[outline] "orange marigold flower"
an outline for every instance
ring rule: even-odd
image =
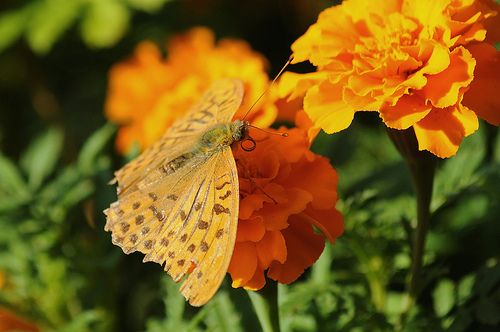
[[[303,107],[316,126],[331,134],[349,127],[356,111],[378,111],[385,124],[393,129],[406,129],[413,126],[419,145],[419,150],[429,150],[440,158],[449,157],[455,154],[463,138],[478,130],[478,116],[495,125],[500,124],[500,102],[494,89],[500,86],[500,62],[499,53],[490,43],[500,41],[500,18],[497,14],[500,7],[491,0],[391,0],[380,2],[365,0],[346,0],[339,6],[328,8],[320,14],[317,22],[300,38],[292,46],[296,63],[307,60],[317,67],[317,72],[304,75],[285,73],[280,81],[280,95],[292,98],[305,94]]]
[[[324,248],[326,236],[331,243],[342,234],[344,227],[342,214],[334,208],[337,201],[336,187],[338,178],[328,159],[315,154],[309,150],[310,143],[305,130],[299,129],[287,129],[283,127],[278,131],[288,133],[288,138],[272,135],[253,130],[252,135],[257,143],[254,151],[247,152],[240,149],[235,152],[235,157],[243,166],[239,167],[240,189],[240,205],[238,231],[233,256],[228,270],[233,280],[233,287],[242,287],[253,290],[261,289],[265,284],[265,269],[268,277],[284,284],[294,281],[310,266],[318,259]],[[315,233],[313,225],[323,233],[319,234]]]
[[[241,118],[251,105],[265,89],[269,82],[269,78],[266,72],[267,61],[261,54],[254,52],[245,41],[234,39],[222,39],[215,43],[215,37],[212,31],[207,28],[198,27],[190,30],[186,33],[171,38],[167,46],[167,58],[163,58],[160,49],[152,42],[143,42],[136,47],[134,54],[131,58],[115,65],[110,71],[108,92],[105,104],[105,113],[108,118],[121,126],[117,134],[116,147],[121,154],[126,154],[135,142],[139,143],[140,150],[143,150],[164,134],[165,130],[178,118],[182,115],[199,99],[201,95],[212,82],[220,78],[239,77],[245,84],[245,98],[234,118]],[[263,98],[247,119],[256,126],[267,127],[275,120],[277,111],[273,97],[268,95]]]

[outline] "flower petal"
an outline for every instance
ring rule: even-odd
[[[432,108],[432,105],[426,105],[424,99],[414,94],[409,95],[405,95],[399,99],[397,103],[393,106],[388,105],[380,109],[380,116],[386,125],[391,128],[398,129],[406,129],[422,119],[427,115]]]
[[[320,210],[307,208],[302,214],[298,215],[313,225],[319,230],[326,236],[330,243],[334,244],[334,240],[338,237],[344,232],[344,228],[343,215],[339,211],[334,208],[327,210]]]
[[[469,46],[468,48],[477,62],[477,65],[474,74],[474,79],[470,85],[469,89],[464,95],[463,104],[470,108],[480,117],[490,123],[497,126],[500,124],[500,98],[498,97],[500,84],[500,52],[492,45],[483,43]]]
[[[278,93],[280,98],[284,98],[288,96],[289,101],[294,99],[305,94],[308,89],[326,79],[327,79],[327,73],[323,72],[317,72],[305,74],[298,74],[290,72],[284,72],[280,78],[278,88]]]
[[[285,239],[288,252],[287,260],[283,264],[277,261],[272,262],[267,274],[268,277],[283,284],[287,284],[294,281],[303,273],[305,269],[312,265],[318,259],[324,248],[325,243],[324,236],[315,233],[313,227],[298,216],[293,216],[289,218],[290,227],[281,231]]]
[[[266,282],[264,271],[266,267],[261,266],[259,262],[255,271],[254,275],[243,285],[244,289],[256,291],[261,289],[265,286]]]
[[[259,265],[264,267],[266,270],[270,265],[272,261],[278,261],[283,264],[287,258],[287,248],[284,237],[280,231],[267,231],[261,241],[259,241],[256,245],[257,252],[259,261]]]
[[[426,85],[422,90],[418,91],[419,95],[427,100],[430,100],[435,107],[440,108],[445,108],[454,105],[461,100],[461,96],[460,92],[462,87],[467,87],[473,79],[473,73],[476,61],[472,57],[471,53],[462,47],[456,47],[450,54],[450,65],[443,71],[435,75],[427,75],[428,81]]]
[[[235,288],[243,286],[253,277],[257,268],[257,251],[254,243],[250,242],[242,242],[240,243],[236,243],[234,249],[232,258],[228,268],[228,273],[230,273],[233,281],[232,283],[232,287]]]
[[[354,117],[355,110],[343,101],[343,88],[342,84],[332,85],[329,81],[325,81],[320,84],[312,87],[308,90],[304,99],[304,109],[311,119],[313,121],[327,133],[332,134],[330,133],[338,132],[348,127],[351,123]]]
[[[266,233],[266,231],[263,225],[262,217],[259,216],[252,219],[244,220],[240,219],[237,230],[236,243],[249,241],[253,242],[257,242],[261,240]]]
[[[311,203],[314,209],[328,210],[334,207],[337,201],[337,195],[336,191],[337,187],[338,177],[336,172],[331,165],[328,159],[320,156],[316,156],[314,161],[310,162],[303,158],[297,162],[294,166],[287,182],[283,184],[288,193],[289,188],[310,188],[309,192],[312,196],[312,201]],[[316,174],[321,174],[324,175],[320,177]]]
[[[415,134],[419,144],[419,150],[427,150],[441,158],[445,158],[450,157],[456,153],[463,138],[469,135],[478,129],[479,124],[476,114],[464,106],[457,104],[456,106],[440,109],[435,108],[423,119],[414,125]]]
[[[307,135],[309,138],[309,144],[313,144],[312,143],[320,131],[321,130],[320,128],[315,126],[314,123],[307,114],[304,110],[301,110],[296,113],[295,122],[296,126],[299,128],[307,131]]]
[[[287,199],[288,200],[277,205],[273,203],[266,204],[258,213],[263,216],[263,223],[266,230],[281,230],[288,227],[288,218],[292,215],[299,213],[305,209],[307,205],[312,199],[312,195],[305,190],[296,188],[290,188],[286,190]]]

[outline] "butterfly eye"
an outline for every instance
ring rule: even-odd
[[[254,150],[256,146],[256,143],[254,139],[249,136],[247,136],[240,144],[241,148],[245,151],[249,152]],[[243,144],[247,141],[251,142],[251,146],[245,147]]]

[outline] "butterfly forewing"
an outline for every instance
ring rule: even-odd
[[[177,120],[161,139],[156,142],[138,158],[115,173],[118,184],[118,200],[105,211],[107,218],[105,229],[112,232],[113,243],[119,245],[126,254],[136,251],[146,254],[144,260],[165,264],[165,269],[178,282],[189,272],[181,287],[181,292],[192,305],[203,305],[212,297],[219,287],[226,273],[234,246],[239,206],[239,190],[236,166],[229,144],[215,147],[200,147],[202,135],[215,126],[225,124],[231,120],[241,101],[243,93],[243,84],[237,79],[218,80],[188,112],[185,116]],[[216,130],[215,134],[230,135],[222,130]]]
[[[243,85],[241,81],[237,79],[224,79],[214,82],[209,90],[203,94],[199,101],[192,106],[185,115],[177,120],[167,131],[164,136],[155,142],[139,156],[127,164],[115,173],[115,178],[118,182],[118,192],[124,194],[134,190],[135,184],[146,176],[151,170],[155,169],[161,164],[173,160],[187,151],[200,140],[202,134],[216,123],[226,123],[231,121],[243,98]]]

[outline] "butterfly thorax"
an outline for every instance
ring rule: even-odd
[[[165,176],[173,173],[184,166],[189,160],[215,153],[221,149],[228,146],[232,146],[233,143],[238,142],[244,139],[248,136],[248,125],[241,120],[236,120],[232,123],[227,123],[219,124],[207,130],[201,137],[200,141],[189,151],[173,159],[165,165],[161,165],[159,169]]]
[[[204,152],[209,152],[224,146],[231,146],[234,142],[238,142],[242,140],[247,137],[248,133],[248,126],[241,120],[235,120],[234,122],[230,123],[219,124],[208,130],[202,135],[200,149]]]

